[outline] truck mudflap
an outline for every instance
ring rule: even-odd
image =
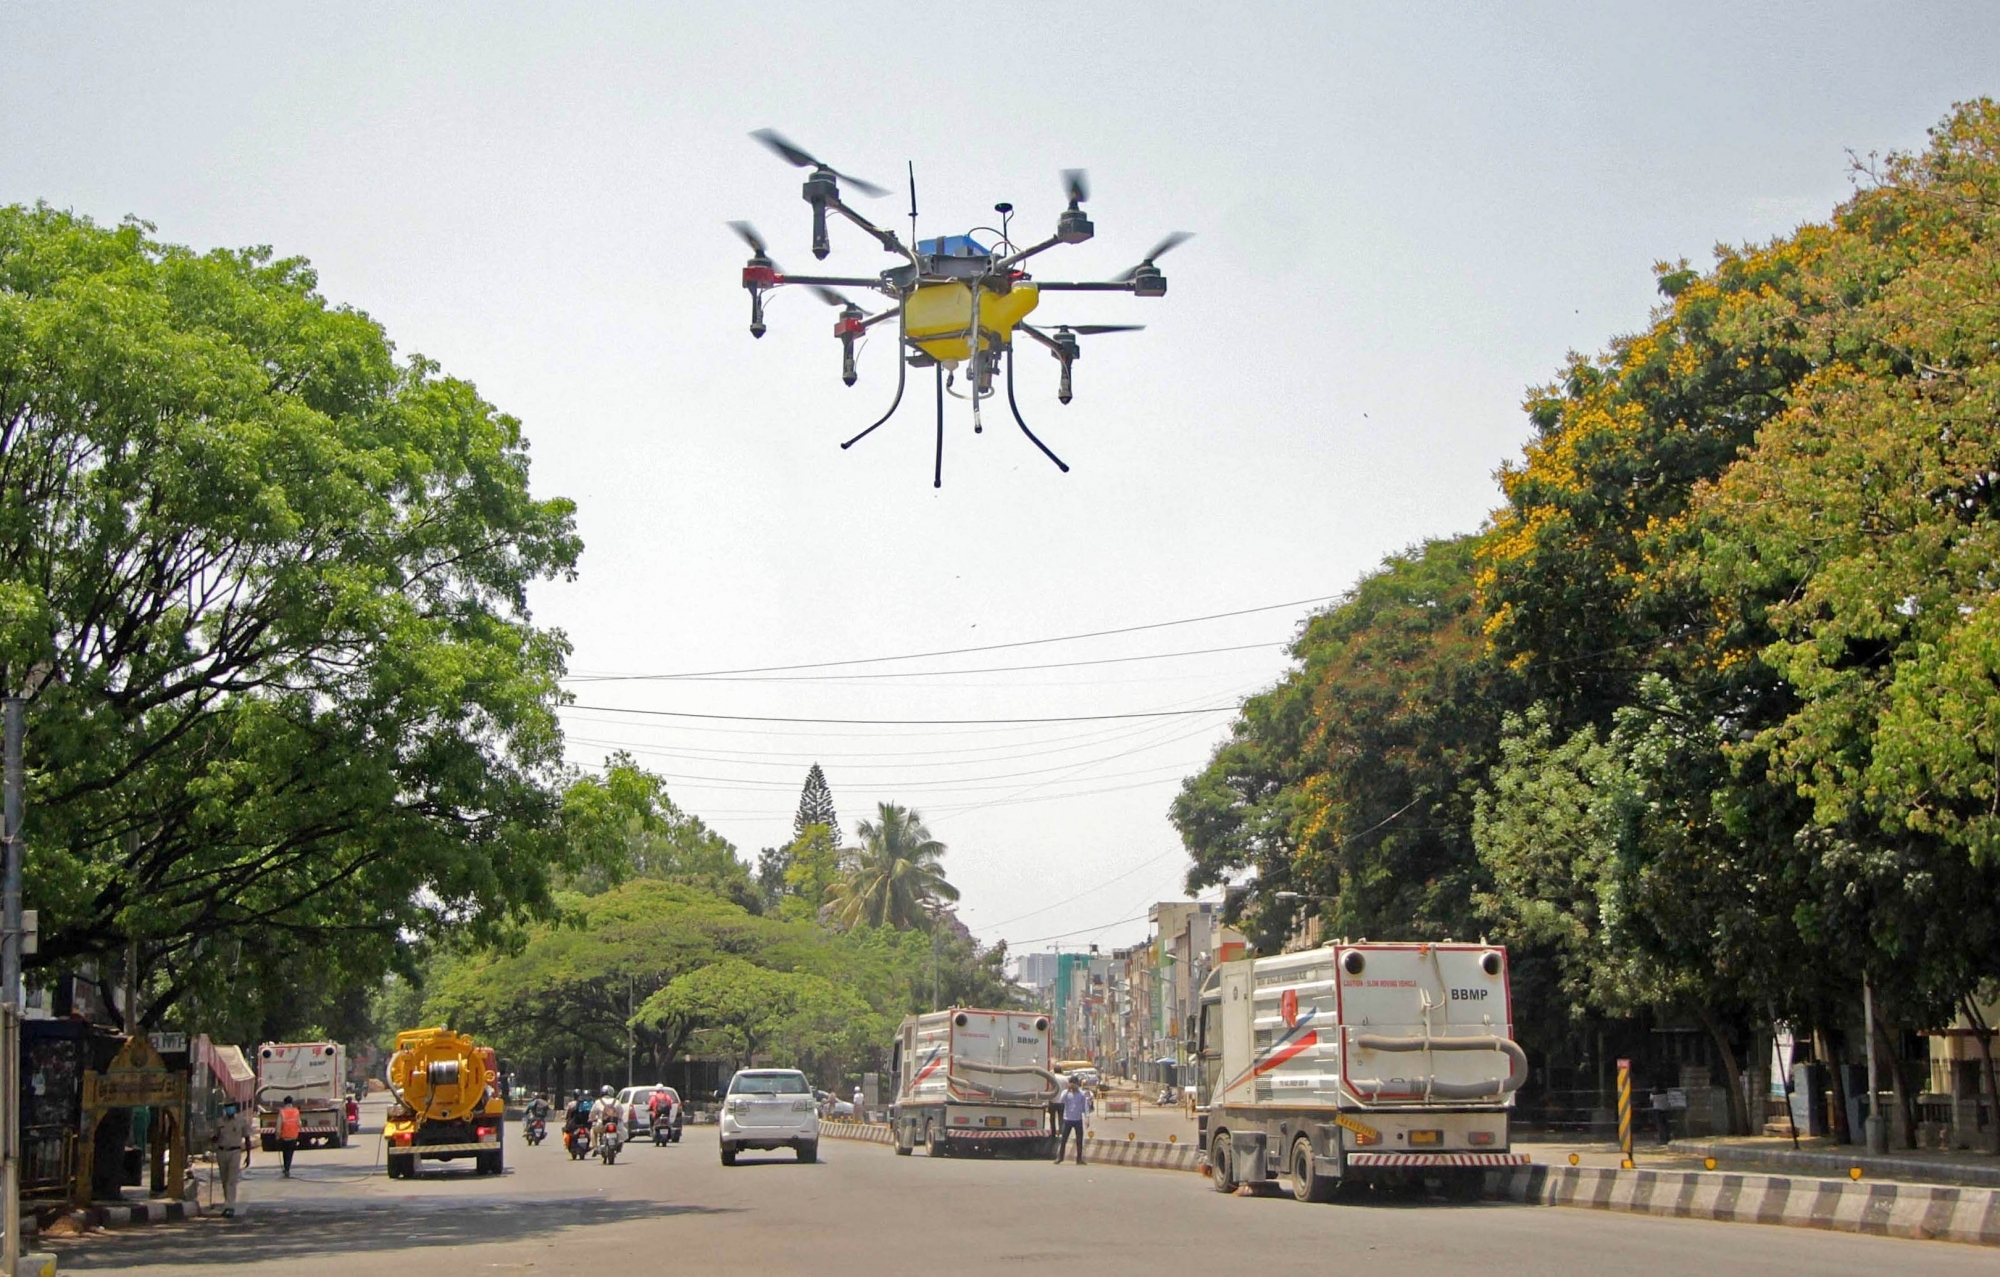
[[[489,1153],[500,1151],[501,1145],[496,1141],[476,1143],[400,1145],[389,1149],[394,1153],[413,1153],[420,1157],[430,1157],[448,1154]]]
[[[1502,1152],[1374,1153],[1352,1152],[1345,1155],[1345,1161],[1349,1169],[1387,1168],[1502,1167],[1529,1165],[1529,1155]]]

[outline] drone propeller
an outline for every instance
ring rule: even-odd
[[[1072,325],[1062,324],[1055,327],[1058,332],[1072,332],[1078,335],[1093,335],[1143,330],[1146,325],[1119,324],[1113,325],[1092,324]]]
[[[753,225],[746,221],[735,220],[726,223],[752,250],[756,256],[768,258],[768,246]]]
[[[1118,282],[1129,281],[1154,264],[1155,260],[1192,237],[1194,233],[1177,231],[1169,234],[1149,251],[1139,264],[1113,278]]]
[[[1066,193],[1073,207],[1089,200],[1089,191],[1086,171],[1081,169],[1069,169],[1062,171]]]
[[[850,308],[861,314],[865,314],[857,304],[837,290],[827,286],[814,284],[806,286],[815,296],[830,306]]]
[[[755,131],[750,135],[793,166],[823,170],[865,194],[874,197],[882,197],[889,193],[886,189],[864,180],[834,169],[770,128]]]

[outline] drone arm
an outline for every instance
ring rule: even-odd
[[[1135,291],[1134,281],[1081,281],[1073,282],[1036,280],[1036,286],[1041,292],[1060,291],[1118,291],[1131,292]]]
[[[1023,261],[1063,242],[1060,236],[1053,236],[1048,239],[1032,246],[1000,261],[994,269],[998,271],[1004,271]]]
[[[863,331],[891,318],[900,317],[902,308],[898,306],[866,319],[862,322],[861,327]]]
[[[899,239],[893,231],[875,226],[836,197],[827,200],[826,205],[844,216],[862,230],[876,239],[886,251],[909,259],[913,265],[918,265],[917,258]]]
[[[1014,391],[1014,360],[1010,352],[1007,362],[1007,391],[1010,408],[1020,428],[1029,440],[1065,474],[1071,469],[1045,445],[1027,426],[1019,410]],[[1039,333],[1035,333],[1036,338],[1044,340]]]
[[[787,284],[866,288],[881,291],[883,282],[879,277],[837,277],[782,274],[775,274],[772,278],[773,286]]]
[[[1018,331],[1024,332],[1034,340],[1061,356],[1062,350],[1060,345],[1040,330],[1026,323],[1020,323],[1016,325]]]

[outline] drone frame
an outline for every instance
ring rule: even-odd
[[[856,344],[871,329],[893,317],[898,321],[898,380],[892,402],[882,416],[839,446],[845,451],[889,421],[904,400],[908,368],[930,365],[936,369],[937,432],[933,483],[941,488],[947,363],[932,356],[910,334],[906,303],[926,286],[956,282],[970,286],[969,326],[960,332],[927,333],[922,342],[966,341],[971,399],[975,432],[983,432],[979,402],[993,393],[998,360],[1005,359],[1006,394],[1011,413],[1024,436],[1065,474],[1071,469],[1026,424],[1014,392],[1015,328],[1048,349],[1061,365],[1058,401],[1067,405],[1072,399],[1072,365],[1081,355],[1078,335],[1133,330],[1142,325],[1058,325],[1051,334],[1018,319],[1003,333],[982,325],[981,294],[1005,294],[1021,283],[1043,292],[1124,292],[1143,297],[1164,296],[1168,282],[1154,260],[1189,237],[1184,231],[1168,235],[1138,265],[1109,281],[1042,281],[1031,278],[1020,264],[1058,246],[1085,243],[1095,231],[1081,207],[1089,196],[1081,170],[1064,174],[1069,201],[1049,238],[1016,250],[1005,228],[1012,205],[995,205],[1002,217],[1001,246],[1013,251],[1002,257],[995,248],[982,257],[923,252],[904,243],[894,230],[875,225],[841,198],[839,182],[844,179],[867,192],[886,194],[881,188],[839,172],[768,129],[752,135],[787,161],[811,169],[801,193],[813,210],[813,254],[822,261],[830,252],[827,213],[840,215],[904,262],[873,277],[791,274],[778,267],[753,229],[743,222],[730,224],[754,251],[742,274],[742,286],[750,292],[752,337],[764,335],[764,294],[786,286],[805,286],[840,311],[833,334],[842,343],[842,381],[854,385]],[[888,297],[894,304],[871,317],[837,289],[866,289]],[[913,166],[910,171],[911,239],[916,240],[917,210]]]

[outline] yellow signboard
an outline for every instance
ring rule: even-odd
[[[1336,1125],[1350,1131],[1368,1141],[1375,1142],[1381,1140],[1380,1132],[1346,1113],[1338,1113],[1334,1120]]]
[[[186,1080],[184,1076],[162,1070],[137,1070],[102,1074],[85,1073],[82,1104],[87,1109],[180,1105],[184,1099]]]

